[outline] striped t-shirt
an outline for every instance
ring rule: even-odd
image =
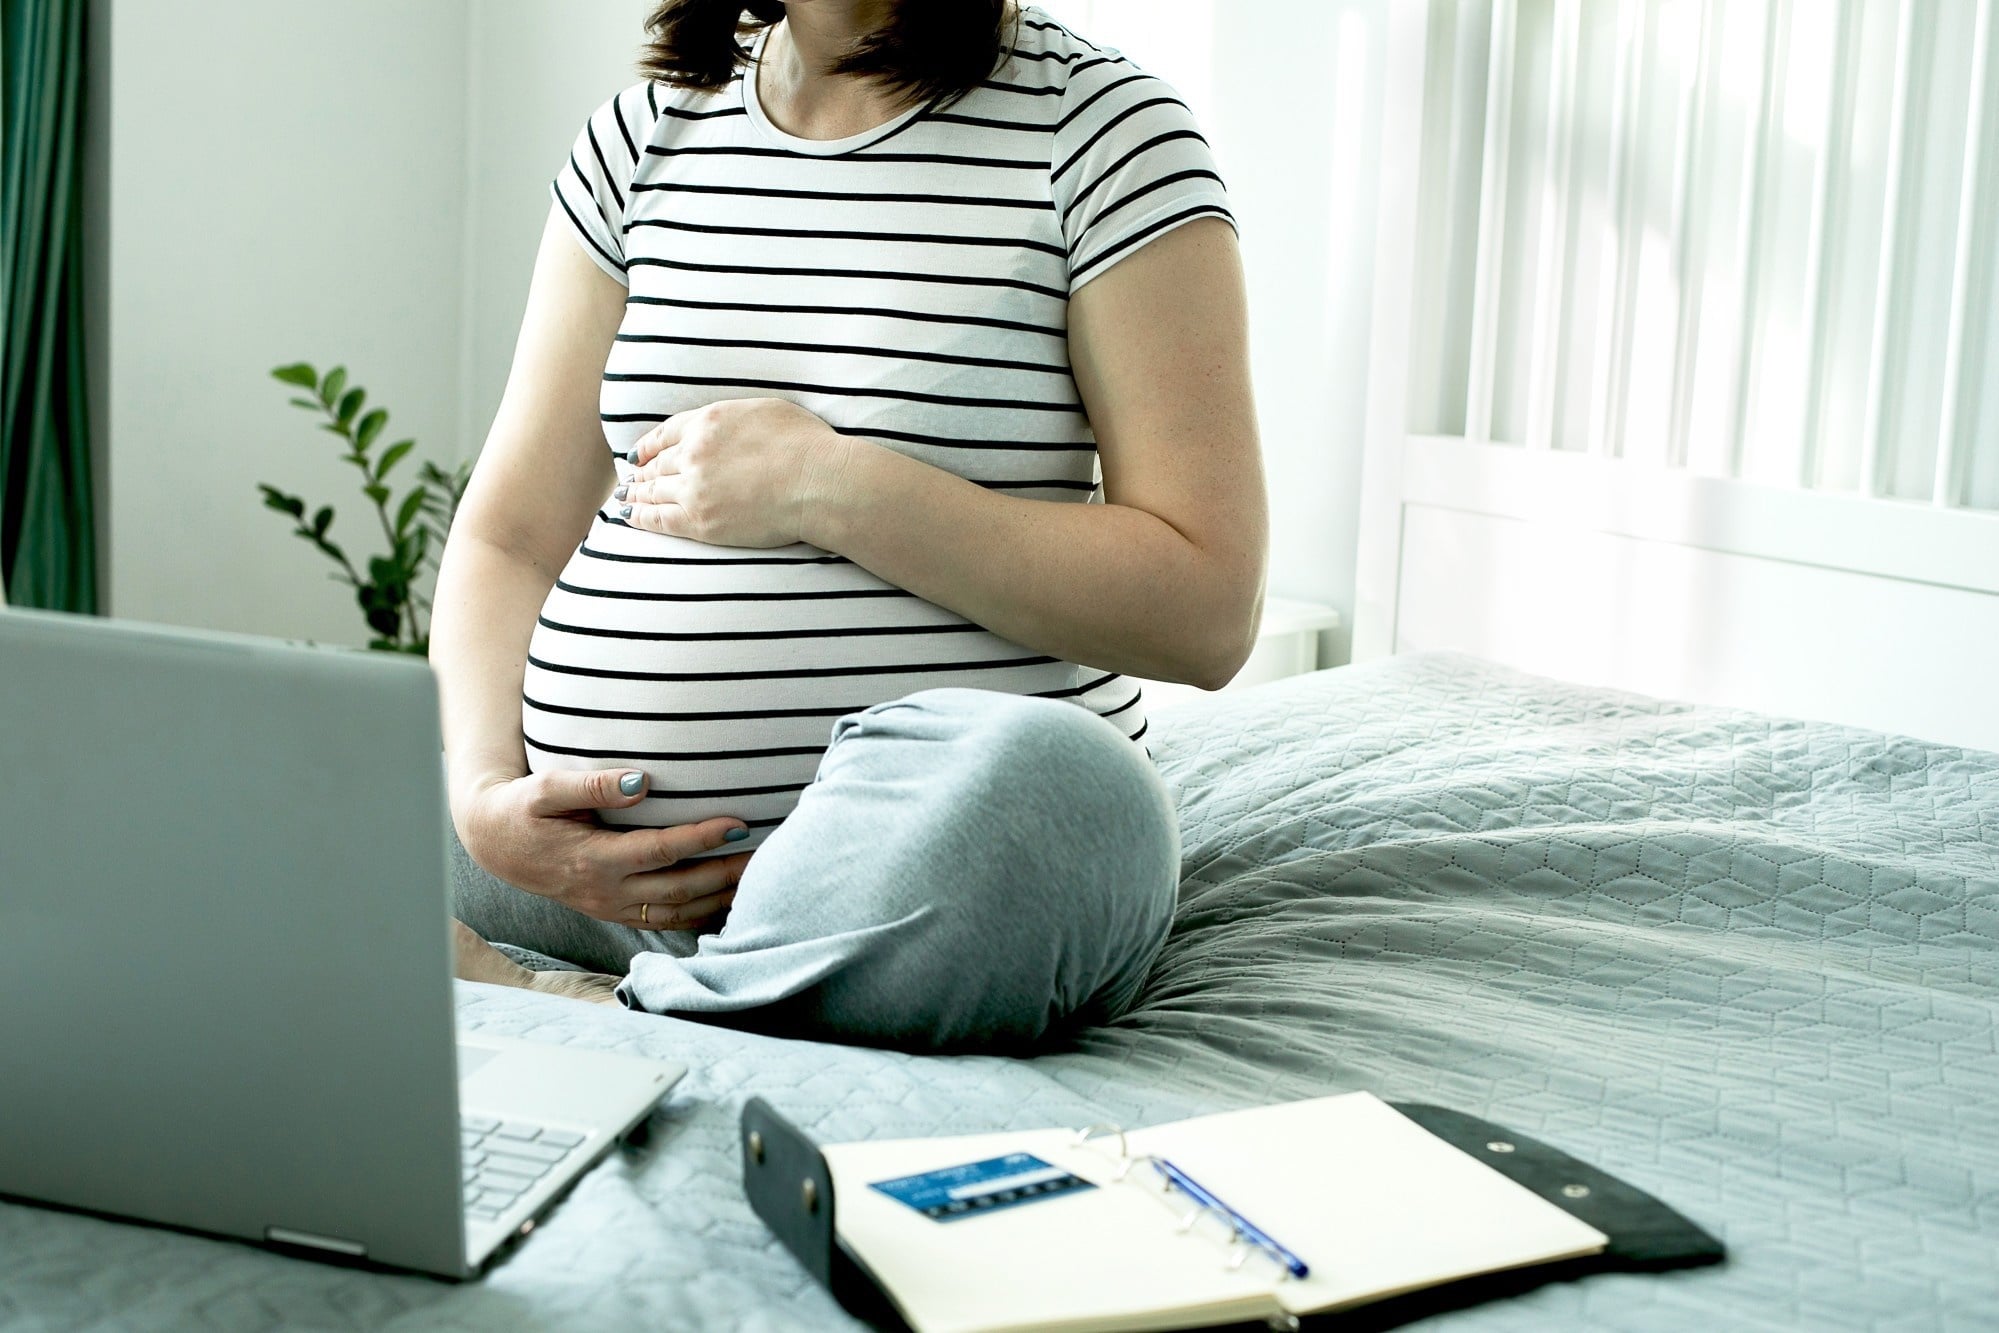
[[[803,405],[841,433],[875,442],[998,491],[1036,500],[1080,503],[1102,498],[1092,433],[1071,372],[1066,337],[1068,296],[1152,238],[1199,216],[1230,217],[1208,146],[1169,86],[1025,8],[1012,53],[990,79],[950,104],[918,108],[848,140],[811,141],[783,133],[763,114],[750,76],[712,94],[641,83],[612,98],[589,119],[552,190],[590,256],[631,291],[600,393],[607,446],[623,452],[666,416],[727,398],[780,397]],[[809,544],[751,551],[652,534],[621,523],[607,500],[543,606],[529,649],[522,708],[527,756],[533,770],[632,766],[649,773],[649,797],[615,822],[667,827],[725,814],[751,826],[750,849],[787,815],[813,777],[836,716],[931,687],[972,687],[1076,701],[1140,740],[1147,730],[1138,685],[1118,674],[1031,651]]]

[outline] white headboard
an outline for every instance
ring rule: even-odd
[[[1396,0],[1390,10],[1388,90],[1354,637],[1355,657],[1451,647],[1567,679],[1870,726],[1999,750],[1999,329],[1999,118],[1993,0]]]

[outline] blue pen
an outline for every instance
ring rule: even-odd
[[[1169,1161],[1159,1156],[1149,1156],[1141,1159],[1157,1168],[1172,1185],[1203,1206],[1217,1211],[1227,1219],[1240,1236],[1277,1257],[1293,1277],[1304,1279],[1309,1275],[1309,1268],[1299,1256],[1258,1228],[1246,1218]]]

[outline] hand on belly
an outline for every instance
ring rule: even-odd
[[[697,930],[726,912],[751,853],[722,856],[705,855],[748,836],[741,820],[718,818],[668,828],[606,829],[597,822],[596,811],[634,806],[646,798],[645,775],[618,770],[546,772],[492,784],[479,791],[459,819],[461,834],[472,859],[496,877],[593,918],[646,930]]]
[[[824,421],[805,408],[779,398],[726,400],[671,416],[640,439],[633,452],[634,471],[622,478],[613,498],[621,518],[640,530],[730,547],[769,548],[802,542],[803,508],[813,472],[827,464],[841,440]]]

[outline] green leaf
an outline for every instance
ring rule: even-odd
[[[343,365],[328,372],[320,384],[318,390],[322,405],[330,409],[342,393],[346,383],[347,373]]]
[[[397,513],[393,529],[399,537],[403,535],[422,508],[426,493],[420,489],[412,491],[406,496]]]
[[[442,492],[442,496],[433,496],[426,503],[427,511],[448,519],[455,511],[469,481],[471,463],[460,463],[447,473],[433,462],[427,461],[423,464],[422,476],[425,481]]]
[[[401,605],[403,598],[404,571],[391,557],[377,556],[369,560],[369,574],[383,595],[388,605]]]
[[[356,598],[371,629],[392,643],[401,633],[403,597],[401,588],[385,587],[376,582],[357,587]],[[378,557],[370,563],[378,569],[387,563]]]
[[[266,507],[289,515],[295,518],[302,518],[305,508],[304,502],[300,498],[288,495],[271,486],[260,484],[259,489],[264,494]]]
[[[276,368],[271,372],[274,378],[284,383],[308,389],[317,389],[319,375],[310,364],[302,362]]]
[[[300,397],[295,397],[289,400],[291,405],[316,412],[321,410],[321,405],[316,400]]]
[[[315,513],[312,523],[312,531],[316,537],[323,537],[334,518],[334,509],[329,506],[323,506]]]
[[[341,398],[336,411],[337,420],[342,427],[348,427],[365,401],[366,395],[364,390],[358,387],[347,391]]]
[[[415,446],[415,440],[403,440],[393,445],[385,451],[378,464],[374,476],[379,480],[386,477],[389,471],[407,455]]]
[[[364,451],[370,447],[387,422],[388,414],[385,410],[378,408],[362,417],[355,431],[357,449]]]
[[[391,494],[390,489],[386,486],[378,484],[371,484],[362,488],[370,500],[378,505],[385,505]]]

